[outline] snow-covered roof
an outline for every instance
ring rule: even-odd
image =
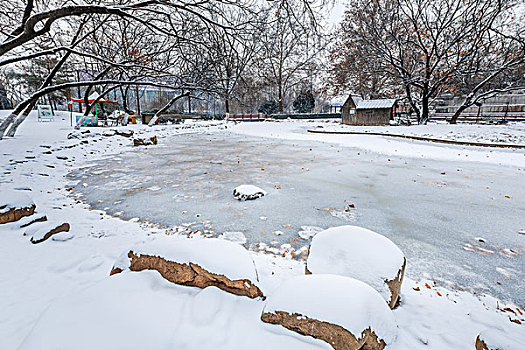
[[[356,103],[356,108],[359,109],[375,109],[390,108],[394,105],[396,100],[394,99],[386,99],[364,100],[358,100],[357,101],[355,97],[352,97]]]

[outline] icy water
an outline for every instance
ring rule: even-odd
[[[400,247],[408,258],[407,276],[415,279],[430,278],[458,288],[487,293],[525,306],[525,235],[518,232],[525,229],[525,174],[523,170],[502,166],[463,162],[448,162],[386,156],[329,144],[285,141],[241,136],[222,131],[208,133],[180,135],[161,140],[160,146],[136,149],[112,158],[99,161],[72,174],[72,179],[80,181],[75,188],[91,206],[128,219],[135,217],[170,227],[183,224],[216,235],[226,231],[243,232],[248,241],[246,246],[257,249],[259,241],[276,248],[288,243],[296,249],[307,246],[310,241],[297,235],[306,225],[320,228],[348,224],[360,225],[386,235]],[[240,202],[232,198],[233,187],[241,184],[254,184],[268,191],[268,195],[255,201]]]

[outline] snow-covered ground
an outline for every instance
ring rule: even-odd
[[[318,141],[363,149],[386,155],[393,155],[414,158],[456,161],[460,160],[525,167],[525,157],[522,149],[511,149],[501,152],[497,149],[469,146],[460,147],[446,146],[425,141],[413,141],[409,142],[395,138],[372,135],[334,135],[308,133],[307,130],[338,131],[380,132],[464,141],[485,142],[497,141],[501,143],[525,145],[525,123],[519,123],[500,126],[488,125],[464,124],[451,125],[434,123],[424,126],[387,126],[365,127],[341,125],[338,120],[325,120],[313,121],[287,120],[279,122],[269,122],[263,127],[248,123],[242,123],[235,126],[232,131],[245,135],[266,137],[289,140]]]
[[[452,125],[446,122],[431,122],[427,125],[397,126],[353,126],[330,123],[317,123],[312,130],[331,132],[349,132],[380,133],[394,135],[403,135],[446,140],[479,143],[525,145],[525,123],[513,122],[503,125],[471,124],[461,123],[456,125]]]
[[[90,137],[69,140],[65,137],[72,131],[65,113],[54,122],[38,123],[34,114],[21,126],[16,138],[0,140],[0,192],[9,189],[27,193],[37,205],[37,212],[48,216],[49,220],[71,223],[68,239],[50,240],[33,245],[16,222],[0,226],[0,254],[3,264],[0,276],[0,349],[81,349],[156,348],[199,349],[234,349],[250,347],[256,349],[330,349],[326,343],[295,334],[280,327],[267,325],[259,321],[265,302],[231,295],[211,286],[203,290],[170,284],[154,272],[127,272],[110,277],[109,272],[122,253],[131,247],[161,235],[200,235],[206,232],[194,230],[191,223],[200,219],[194,216],[170,225],[160,225],[144,220],[122,220],[77,199],[79,191],[69,188],[77,182],[79,171],[91,175],[92,165],[105,164],[122,185],[137,178],[136,174],[119,171],[128,153],[140,158],[140,153],[155,152],[155,148],[143,149],[132,148],[130,139],[118,136],[101,136],[100,129],[92,128]],[[492,329],[491,337],[512,338],[519,344],[525,342],[525,327],[512,321],[524,322],[523,306],[506,303],[489,296],[476,295],[435,285],[434,281],[406,278],[402,290],[402,304],[393,312],[399,328],[398,338],[388,349],[473,349],[477,333]],[[522,151],[448,147],[419,142],[394,141],[372,136],[346,138],[342,135],[316,135],[306,133],[306,129],[315,127],[317,123],[291,122],[232,125],[214,122],[196,122],[179,126],[162,126],[151,129],[140,125],[129,126],[137,133],[157,133],[160,147],[167,148],[178,139],[173,135],[200,136],[203,140],[231,131],[247,137],[258,136],[277,139],[329,142],[353,151],[353,147],[383,155],[431,160],[461,160],[491,171],[494,166],[511,169],[513,181],[523,180],[524,156]],[[277,255],[251,251],[262,289],[269,295],[284,281],[304,273],[304,261]],[[506,257],[523,273],[523,244],[517,243],[517,257]],[[152,202],[145,196],[135,206],[151,212]],[[233,200],[230,187],[228,192],[231,202],[242,206],[262,203],[267,197],[249,203]],[[163,191],[154,184],[141,190],[151,194]],[[252,225],[272,220],[263,214]],[[88,182],[79,182],[78,186],[95,191]],[[121,215],[127,218],[126,210],[138,209],[124,206]],[[504,205],[506,193],[494,205]],[[291,175],[305,171],[297,168]],[[331,160],[319,155],[327,164]],[[317,231],[304,228],[303,233]],[[188,155],[194,150],[188,145]],[[166,160],[176,164],[177,159]],[[516,233],[519,240],[525,237]],[[275,194],[269,191],[268,198]]]

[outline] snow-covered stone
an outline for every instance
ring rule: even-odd
[[[398,301],[406,263],[406,260],[401,250],[387,238],[370,230],[360,227],[347,225],[327,229],[317,234],[312,240],[306,266],[306,273],[319,274],[335,274],[355,278],[368,284],[378,291],[393,309]]]
[[[156,270],[168,281],[178,284],[202,288],[213,286],[237,295],[247,296],[251,298],[263,297],[261,290],[257,287],[258,279],[254,263],[248,251],[241,245],[222,239],[180,238],[169,237],[157,239],[132,248],[114,265],[111,275],[118,273],[126,269],[133,271]]]
[[[512,339],[509,335],[495,329],[488,329],[483,331],[477,336],[476,341],[476,350],[520,350],[524,348],[525,335],[519,340]]]
[[[116,133],[116,131],[112,129],[108,129],[110,130],[104,130],[102,133],[103,136],[107,137],[111,137],[115,135]]]
[[[156,134],[155,136],[149,136],[141,138],[134,138],[133,141],[134,146],[143,146],[156,145],[158,141],[157,138]]]
[[[115,130],[116,135],[125,137],[129,137],[133,136],[134,132],[134,131],[128,128],[120,128]]]
[[[47,221],[47,216],[44,214],[39,214],[35,212],[33,215],[24,217],[18,221],[20,228],[24,228],[33,224],[37,222],[40,222]]]
[[[234,198],[238,199],[239,200],[253,200],[261,197],[267,194],[267,192],[260,188],[256,186],[252,185],[241,185],[234,188],[233,193]]]
[[[377,291],[365,283],[352,278],[342,276],[325,274],[327,275],[310,275],[297,277],[287,280],[272,294],[268,298],[261,317],[264,322],[280,325],[292,331],[326,341],[335,349],[382,349],[387,345],[392,343],[397,338],[397,327],[393,314]]]
[[[53,241],[64,242],[72,239],[74,236],[72,233],[64,231],[56,234],[51,237],[51,238]]]
[[[67,232],[71,229],[69,223],[58,224],[55,222],[44,222],[36,223],[32,225],[25,231],[24,235],[30,237],[30,241],[34,244],[40,243],[47,240],[52,236],[58,233],[63,232]]]
[[[26,194],[19,191],[15,191],[6,189],[1,189],[0,206],[0,224],[3,224],[17,221],[24,217],[29,216],[33,214],[36,208],[35,203]]]
[[[247,241],[247,239],[243,232],[225,232],[218,236],[219,240],[220,239],[228,240],[229,241],[240,244],[245,244]]]

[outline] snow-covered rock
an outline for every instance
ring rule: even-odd
[[[234,188],[233,193],[234,198],[238,199],[239,200],[253,200],[261,197],[267,194],[267,192],[260,188],[253,185],[241,185]]]
[[[40,222],[47,221],[47,216],[44,214],[40,214],[35,212],[33,215],[24,217],[18,221],[20,228],[24,228],[33,224],[37,222]]]
[[[134,146],[142,146],[155,145],[158,143],[157,136],[155,135],[153,136],[149,136],[141,138],[134,138],[133,141]]]
[[[52,236],[61,232],[67,232],[71,229],[69,223],[58,224],[55,222],[49,222],[39,222],[32,225],[25,231],[24,235],[30,237],[30,241],[34,244],[40,243],[47,240]]]
[[[525,333],[522,339],[517,340],[513,339],[503,332],[495,329],[488,329],[481,332],[476,339],[476,350],[518,350],[523,349],[525,340]]]
[[[134,132],[134,131],[128,128],[120,128],[115,130],[116,135],[125,137],[129,137],[133,136]]]
[[[0,224],[3,224],[17,221],[24,217],[29,216],[33,214],[36,208],[35,204],[26,194],[19,191],[15,191],[6,189],[1,189],[0,206]]]
[[[327,275],[310,275],[297,277],[287,280],[272,294],[268,298],[261,317],[264,322],[280,325],[292,331],[326,341],[335,349],[382,349],[387,345],[392,343],[397,338],[397,327],[393,314],[377,291],[365,283],[352,278],[342,276],[325,274]]]
[[[167,280],[173,283],[202,288],[214,286],[231,293],[252,298],[263,297],[261,290],[257,287],[258,279],[254,263],[248,251],[241,245],[221,239],[183,238],[170,237],[157,239],[132,248],[114,265],[111,275],[118,273],[126,269],[133,271],[156,270]]]
[[[317,234],[312,240],[306,266],[306,272],[314,274],[335,274],[355,278],[369,284],[380,293],[390,306],[394,308],[398,301],[403,277],[406,264],[406,260],[401,250],[387,238],[370,230],[360,227],[347,225],[327,229]]]
[[[245,244],[247,241],[247,239],[243,232],[225,232],[220,235],[216,238],[227,240],[236,243],[241,244]]]
[[[112,129],[108,129],[110,130],[104,130],[102,133],[103,136],[107,137],[111,137],[115,135],[116,133],[116,131]]]
[[[72,233],[63,231],[52,236],[51,239],[54,241],[60,242],[64,242],[72,239],[74,236]]]

